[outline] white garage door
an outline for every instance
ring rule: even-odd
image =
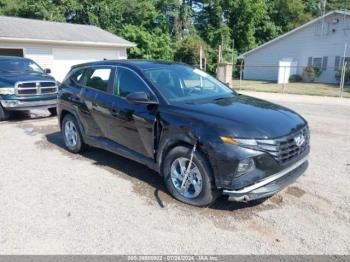
[[[52,74],[58,81],[62,81],[72,66],[78,64],[106,59],[120,59],[125,57],[120,56],[122,50],[114,49],[106,49],[84,48],[54,48],[53,51],[54,61],[54,65],[52,69]]]
[[[39,47],[26,47],[25,50],[25,57],[29,58],[33,60],[37,63],[43,68],[48,68],[52,69],[53,65],[53,60],[52,49],[48,47],[45,47],[41,46]]]

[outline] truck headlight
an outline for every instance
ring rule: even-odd
[[[235,176],[239,176],[247,173],[255,169],[255,163],[253,158],[246,158],[248,159],[241,160],[238,165],[237,170],[237,175]]]
[[[15,88],[11,87],[0,87],[0,94],[5,95],[11,95],[15,94]]]

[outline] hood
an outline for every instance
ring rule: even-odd
[[[262,100],[247,96],[241,95],[236,96],[203,103],[189,104],[183,104],[172,107],[174,110],[186,115],[190,118],[197,120],[215,127],[223,135],[244,138],[249,138],[264,139],[275,138],[287,135],[298,130],[306,125],[306,121],[299,115],[293,111],[284,107]]]
[[[5,83],[8,85],[13,85],[17,82],[24,81],[38,81],[53,80],[55,79],[51,76],[44,73],[20,72],[16,72],[12,73],[0,73],[0,82]]]

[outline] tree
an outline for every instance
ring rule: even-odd
[[[156,29],[151,32],[141,27],[129,24],[125,26],[121,32],[122,36],[132,42],[137,43],[136,47],[131,48],[128,50],[129,58],[146,59],[154,59],[169,60],[173,60],[173,51],[170,36],[163,33],[160,29]]]
[[[232,35],[235,41],[236,46],[239,51],[242,52],[249,50],[257,46],[258,43],[260,42],[258,37],[262,35],[261,30],[266,33],[271,33],[272,35],[265,36],[265,38],[270,38],[274,36],[276,32],[276,30],[273,25],[267,17],[268,16],[266,4],[264,0],[226,0],[226,15],[229,28],[232,30]]]
[[[287,0],[289,1],[281,0],[268,0],[267,3],[269,13],[275,25],[281,28],[283,33],[284,32],[288,31],[298,26],[299,26],[307,20],[305,16],[305,8],[303,0]]]
[[[174,57],[175,61],[177,61],[185,63],[192,65],[199,65],[200,61],[200,55],[199,53],[201,45],[205,50],[205,44],[203,40],[197,35],[192,35],[180,40],[177,44],[176,53],[175,51]]]

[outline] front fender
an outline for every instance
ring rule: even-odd
[[[208,160],[211,166],[212,166],[209,155],[210,149],[210,145],[209,141],[213,141],[217,135],[215,130],[212,130],[198,121],[186,119],[176,119],[176,121],[167,119],[161,119],[161,125],[162,127],[158,147],[157,145],[156,164],[156,168],[158,172],[162,175],[162,167],[163,161],[168,152],[173,148],[180,145],[185,145],[192,146],[197,143],[198,148],[205,156]]]

